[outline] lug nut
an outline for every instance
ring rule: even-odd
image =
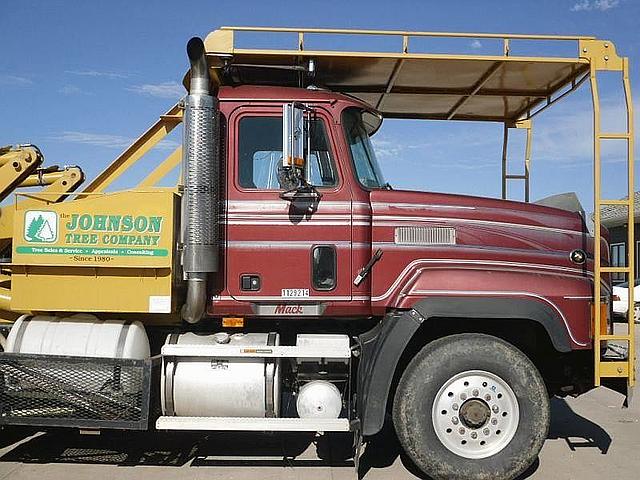
[[[458,404],[454,403],[452,406],[452,409],[455,411],[457,411],[459,407]]]
[[[486,394],[484,398],[485,398],[486,401],[490,401],[491,400],[491,396],[490,394]]]
[[[474,439],[478,438],[477,437],[477,433],[476,432],[472,432],[471,434],[471,438]]]
[[[493,425],[497,425],[497,423],[498,423],[496,418],[492,418],[494,419],[491,419],[491,424]]]
[[[465,429],[461,427],[459,430],[459,433],[462,435],[466,434],[465,433]]]
[[[476,397],[479,395],[479,391],[476,389],[475,388],[472,392],[473,396]]]
[[[457,425],[459,422],[458,418],[454,416],[451,420],[454,425]]]
[[[484,435],[488,435],[487,436],[490,434],[490,430],[487,428],[486,427],[483,431]]]
[[[499,407],[496,405],[495,404],[492,408],[492,410],[494,413],[498,413],[499,411]]]
[[[465,394],[464,392],[460,394],[461,401],[462,399],[463,401],[466,400],[467,397],[466,392]]]

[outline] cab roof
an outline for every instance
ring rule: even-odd
[[[249,100],[280,101],[290,102],[294,101],[314,103],[334,103],[337,101],[344,101],[364,108],[368,108],[367,104],[358,99],[332,91],[326,89],[293,87],[283,86],[271,87],[263,85],[241,84],[237,85],[223,85],[219,87],[218,94],[219,101]]]
[[[227,85],[316,86],[355,97],[380,112],[383,117],[493,121],[508,122],[530,117],[560,96],[576,88],[589,77],[591,62],[619,62],[612,43],[585,36],[565,36],[352,30],[236,27],[223,27],[210,33],[205,40],[205,50],[214,80],[221,86]],[[427,36],[443,38],[501,39],[504,43],[504,55],[454,55],[415,52],[410,49],[410,40]],[[307,50],[304,45],[305,35],[354,36],[365,41],[372,36],[394,36],[400,39],[403,47],[397,52],[344,51],[338,50]],[[574,42],[577,47],[576,57],[513,56],[510,51],[510,40],[538,42]],[[239,48],[236,44],[237,32],[251,32],[252,36],[275,34],[297,34],[298,44],[296,49],[265,49]]]

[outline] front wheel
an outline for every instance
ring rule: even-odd
[[[394,425],[400,441],[407,454],[418,467],[434,479],[484,480],[513,479],[533,463],[542,447],[548,431],[550,414],[548,396],[543,380],[533,363],[519,350],[503,340],[485,334],[459,334],[439,339],[427,345],[414,357],[401,377],[395,396],[393,411]]]

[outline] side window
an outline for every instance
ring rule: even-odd
[[[313,248],[312,255],[312,280],[314,289],[319,290],[332,290],[336,285],[336,276],[337,264],[335,246],[317,246]]]
[[[239,140],[238,157],[239,176],[238,180],[241,187],[253,189],[282,189],[278,179],[278,170],[282,164],[282,117],[276,116],[264,117],[245,117],[240,120],[238,136]],[[334,163],[329,146],[329,142],[323,120],[315,119],[310,122],[311,151],[308,156],[307,173],[307,179],[309,183],[317,187],[330,187],[337,185],[337,177]]]

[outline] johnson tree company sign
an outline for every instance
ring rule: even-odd
[[[160,243],[164,221],[163,216],[154,216],[110,214],[86,214],[78,213],[68,214],[42,210],[25,211],[23,239],[28,244],[16,247],[17,253],[28,254],[79,254],[125,256],[168,256],[167,249],[158,248]]]

